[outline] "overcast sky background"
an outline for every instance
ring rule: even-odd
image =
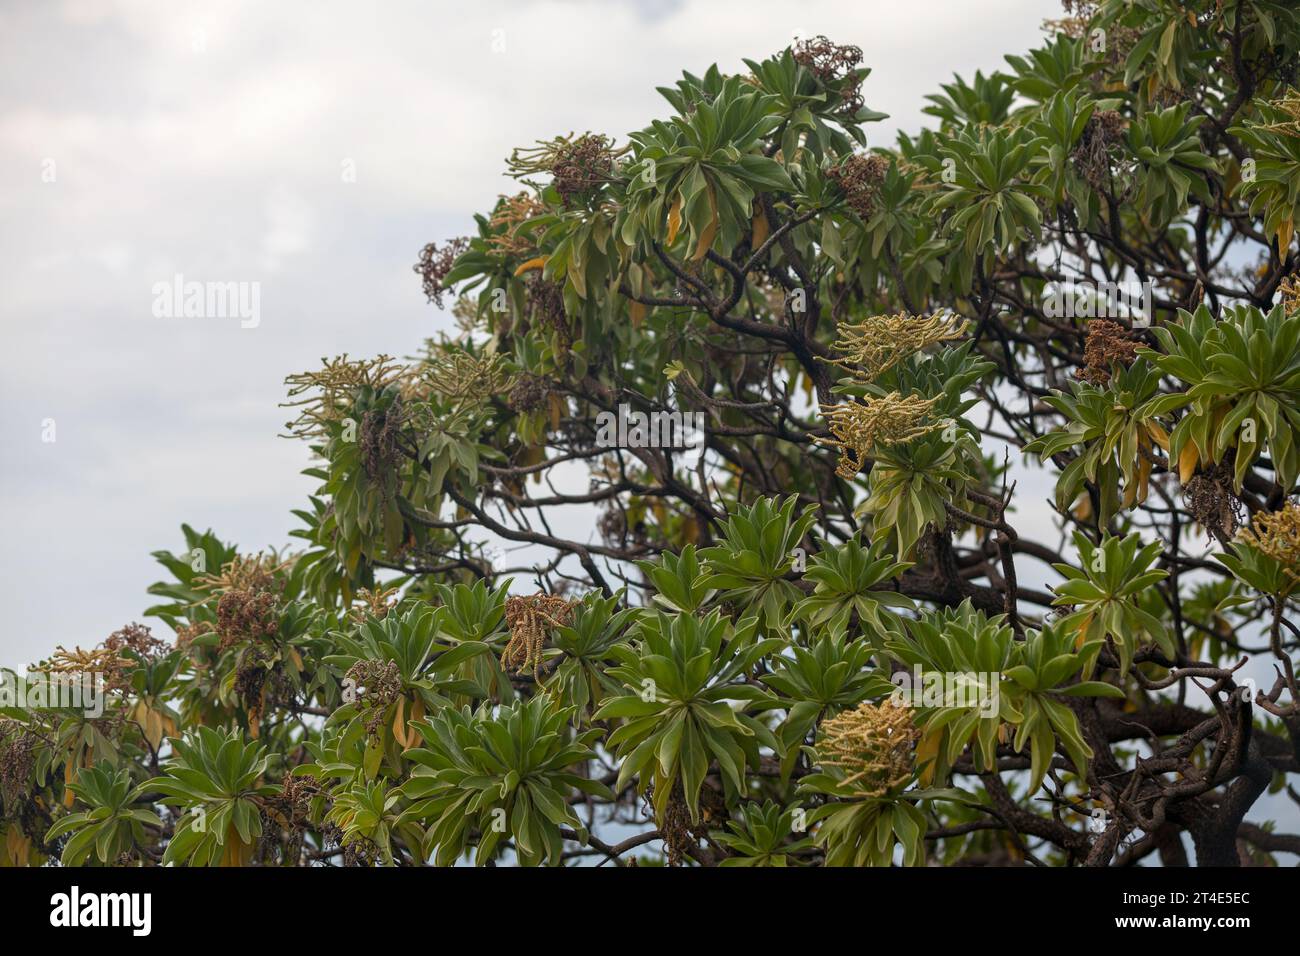
[[[865,87],[867,105],[892,116],[872,129],[875,144],[922,125],[923,98],[952,76],[999,68],[1004,54],[1040,44],[1042,20],[1057,13],[1055,0],[884,2],[518,2],[512,3],[94,2],[0,5],[0,438],[0,601],[4,607],[0,666],[22,667],[61,644],[91,646],[149,606],[145,587],[159,576],[150,551],[181,548],[180,522],[214,530],[249,551],[285,544],[314,482],[297,474],[309,462],[304,444],[276,437],[285,423],[283,377],[338,353],[407,355],[449,321],[424,300],[412,266],[423,243],[467,233],[473,217],[515,185],[501,174],[511,147],[577,129],[624,135],[669,112],[654,88],[715,62],[727,71],[786,46],[795,32],[860,45],[873,72]],[[188,280],[260,282],[260,325],[241,329],[238,318],[154,318],[152,288],[179,273]],[[54,419],[55,442],[42,441],[46,419]]]

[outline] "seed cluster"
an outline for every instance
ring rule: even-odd
[[[1222,540],[1230,539],[1238,529],[1240,502],[1231,491],[1231,466],[1222,463],[1195,474],[1189,479],[1183,490],[1190,512],[1199,523]]]
[[[533,411],[543,406],[552,391],[547,378],[526,373],[520,376],[508,395],[507,404],[513,410],[523,412]]]
[[[878,205],[880,189],[889,168],[889,162],[885,157],[875,154],[862,155],[856,154],[848,156],[840,165],[831,168],[827,173],[828,178],[840,189],[848,206],[864,220],[870,219]]]
[[[26,791],[28,780],[35,761],[35,749],[39,738],[20,722],[9,718],[0,718],[0,796],[3,800],[4,816],[9,817],[19,799]]]
[[[534,679],[540,680],[540,668],[547,630],[569,624],[576,603],[541,591],[531,596],[515,596],[507,599],[505,617],[511,636],[502,654],[501,661],[503,667],[519,674],[531,669]]]
[[[358,691],[358,707],[368,713],[366,728],[368,735],[377,736],[389,705],[393,703],[401,693],[401,673],[395,661],[367,660],[356,661],[346,673],[344,678],[352,680]]]
[[[798,41],[792,48],[792,54],[795,60],[815,76],[821,84],[838,94],[842,101],[836,112],[847,117],[855,115],[864,105],[854,71],[862,63],[863,55],[861,48],[853,45],[837,45],[821,34],[808,39]]]
[[[1085,366],[1075,371],[1076,378],[1098,386],[1104,386],[1109,383],[1113,366],[1118,365],[1126,367],[1132,364],[1141,342],[1122,325],[1108,320],[1094,320],[1088,323],[1084,352]]]
[[[1113,149],[1121,143],[1125,135],[1123,117],[1118,111],[1098,110],[1090,116],[1078,143],[1070,155],[1078,174],[1095,189],[1102,189],[1108,186],[1111,168],[1111,156]]]
[[[819,739],[815,747],[815,764],[824,768],[836,768],[845,774],[840,784],[866,797],[878,797],[907,784],[911,779],[914,766],[914,746],[920,734],[912,719],[910,707],[886,702],[878,705],[866,703],[822,722]]]
[[[440,248],[437,243],[429,243],[421,250],[418,262],[413,266],[413,270],[422,276],[423,289],[429,302],[435,303],[440,309],[443,305],[443,295],[448,291],[443,282],[451,270],[456,259],[468,248],[469,240],[462,237],[453,239]]]

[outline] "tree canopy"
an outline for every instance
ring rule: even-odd
[[[1268,0],[1070,0],[1040,47],[928,96],[929,128],[882,145],[861,50],[816,36],[726,73],[715,65],[662,88],[663,114],[629,135],[570,134],[516,149],[506,163],[519,188],[475,219],[475,235],[428,244],[415,266],[428,298],[457,321],[413,358],[341,356],[287,379],[288,435],[310,447],[318,489],[297,512],[299,547],[253,554],[193,527],[159,560],[152,629],[133,623],[88,650],[61,648],[13,680],[0,712],[1,859],[12,865],[568,864],[760,866],[1271,864],[1300,844],[1260,810],[1300,769],[1295,614],[1300,565],[1300,259],[1294,233],[1300,207],[1300,13]],[[54,700],[58,675],[89,675],[101,714]]]

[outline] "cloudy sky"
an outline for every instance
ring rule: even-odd
[[[868,106],[889,113],[876,142],[921,126],[923,97],[956,72],[996,69],[1003,55],[1038,44],[1041,20],[1057,12],[1055,0],[768,2],[763,1],[466,3],[188,2],[54,2],[0,7],[0,322],[5,338],[0,354],[0,603],[0,666],[23,667],[59,644],[91,646],[148,606],[144,588],[157,577],[150,551],[180,548],[179,523],[211,528],[248,550],[284,545],[312,482],[297,473],[308,464],[304,446],[284,439],[283,377],[337,353],[406,355],[447,322],[423,297],[411,267],[422,244],[468,232],[471,217],[512,186],[500,173],[513,145],[587,129],[621,136],[666,111],[654,88],[716,62],[726,71],[816,32],[861,47],[874,71],[865,88]],[[259,283],[261,321],[154,316],[155,283],[186,281]]]

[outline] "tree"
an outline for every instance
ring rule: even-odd
[[[521,190],[476,219],[477,235],[425,247],[416,267],[430,301],[451,306],[460,334],[429,341],[418,360],[338,358],[289,379],[290,433],[313,449],[319,490],[300,511],[302,550],[250,555],[188,525],[147,613],[175,632],[174,643],[132,624],[90,651],[60,649],[12,688],[1,725],[5,850],[8,863],[191,864],[656,862],[733,866],[991,864],[1266,863],[1300,844],[1258,816],[1258,801],[1300,769],[1295,610],[1300,563],[1300,284],[1294,228],[1300,209],[1300,17],[1290,5],[1259,0],[1070,3],[1043,46],[928,97],[932,128],[870,149],[860,50],[814,37],[725,75],[716,65],[662,90],[667,114],[622,141],[587,132],[518,148],[507,163]],[[57,675],[90,675],[104,713],[56,705]]]

